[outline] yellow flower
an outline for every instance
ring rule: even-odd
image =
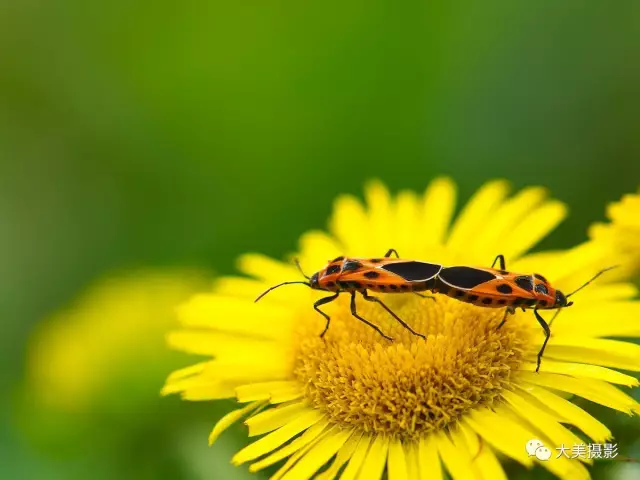
[[[589,233],[594,242],[604,244],[610,249],[616,250],[628,258],[627,262],[616,275],[637,275],[640,270],[640,194],[626,194],[621,200],[608,206],[607,215],[612,222],[608,224],[598,223],[591,226]]]
[[[68,308],[56,313],[39,324],[31,336],[28,347],[26,373],[26,393],[30,400],[44,406],[75,413],[95,407],[95,401],[108,395],[115,378],[132,377],[137,391],[144,390],[145,385],[153,389],[153,376],[158,374],[158,368],[170,368],[163,338],[173,319],[175,305],[185,300],[203,286],[203,276],[199,273],[187,271],[155,271],[147,270],[109,276],[91,286]]]
[[[572,394],[629,414],[640,411],[638,403],[614,385],[637,386],[638,380],[611,368],[640,371],[640,345],[601,337],[639,337],[640,303],[631,301],[637,290],[630,284],[596,282],[572,298],[576,305],[565,309],[555,322],[540,373],[534,373],[543,334],[531,311],[516,313],[498,330],[503,310],[478,307],[439,294],[431,300],[408,294],[379,295],[398,316],[427,337],[426,341],[406,331],[377,304],[360,300],[357,312],[395,339],[390,342],[351,315],[348,294],[323,307],[332,319],[324,339],[318,338],[326,322],[311,306],[323,294],[299,285],[279,288],[256,304],[253,299],[270,285],[301,278],[295,266],[254,254],[242,256],[239,269],[252,278],[221,278],[213,293],[194,297],[178,311],[184,329],[169,335],[171,346],[208,357],[204,361],[173,373],[166,382],[164,394],[180,392],[185,400],[209,400],[234,397],[244,406],[221,419],[210,434],[211,443],[231,424],[245,417],[250,437],[262,436],[232,457],[233,464],[249,463],[253,472],[287,459],[273,478],[308,479],[329,464],[317,478],[378,480],[386,470],[390,479],[442,478],[444,467],[454,479],[505,478],[499,453],[529,467],[536,463],[565,479],[588,478],[589,459],[556,458],[555,447],[584,443],[568,426],[575,426],[596,443],[611,439],[610,429],[568,400]],[[565,206],[547,199],[543,188],[528,188],[509,198],[506,182],[490,182],[478,191],[451,226],[455,203],[455,187],[449,179],[435,180],[422,196],[403,191],[394,199],[379,182],[366,188],[366,207],[350,195],[338,198],[330,224],[331,235],[313,231],[301,237],[299,258],[303,269],[320,269],[334,256],[379,257],[393,247],[404,257],[446,264],[490,265],[497,254],[504,254],[510,270],[526,272],[540,271],[556,286],[568,292],[586,281],[604,261],[622,262],[624,258],[612,256],[603,260],[602,249],[584,245],[568,251],[522,256],[564,218]],[[536,438],[553,451],[551,460],[539,461],[525,450],[526,443]]]

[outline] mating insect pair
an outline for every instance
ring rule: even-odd
[[[287,284],[303,284],[313,289],[334,292],[334,294],[317,300],[312,307],[326,319],[326,326],[321,334],[322,338],[330,326],[330,317],[318,307],[336,300],[341,293],[349,293],[351,297],[350,307],[352,315],[374,329],[385,338],[391,341],[378,327],[359,315],[356,309],[356,292],[360,293],[365,300],[378,303],[411,333],[424,339],[424,335],[415,331],[382,302],[378,297],[368,295],[367,290],[388,293],[402,293],[411,292],[421,296],[422,291],[444,294],[461,301],[488,308],[505,308],[505,314],[498,328],[503,326],[509,314],[515,313],[516,308],[531,309],[545,333],[545,339],[537,356],[537,372],[550,335],[550,326],[560,310],[573,304],[567,299],[586,286],[612,267],[600,271],[590,280],[568,295],[552,287],[544,277],[538,274],[519,274],[506,271],[504,255],[498,255],[490,268],[459,266],[445,267],[441,265],[420,261],[400,259],[396,249],[390,249],[383,258],[362,259],[339,257],[330,262],[325,268],[309,277],[305,275],[296,260],[296,264],[307,281],[289,281],[273,286],[260,295],[256,301],[274,289]],[[556,313],[548,324],[537,311],[546,309],[555,309]],[[493,268],[498,260],[500,269]],[[397,258],[390,258],[393,253]]]

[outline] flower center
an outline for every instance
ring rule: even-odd
[[[406,438],[413,438],[443,427],[476,406],[491,404],[510,383],[511,375],[521,363],[529,343],[529,328],[524,325],[522,316],[510,315],[502,328],[497,328],[504,314],[504,309],[481,308],[439,295],[433,298],[423,298],[413,295],[378,295],[388,307],[416,331],[426,336],[426,341],[408,331],[379,305],[362,299],[359,294],[356,303],[358,314],[378,326],[387,335],[394,339],[390,342],[373,329],[351,315],[348,294],[343,294],[338,300],[321,308],[331,316],[331,323],[323,340],[319,336],[325,324],[321,315],[305,313],[299,322],[294,341],[296,345],[294,371],[296,378],[304,385],[306,397],[314,407],[324,410],[333,422],[347,426],[357,426],[368,432],[385,433]]]

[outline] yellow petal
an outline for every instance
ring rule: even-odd
[[[329,423],[325,418],[318,422],[309,428],[301,435],[288,444],[259,461],[254,463],[249,466],[250,472],[255,472],[270,466],[287,457],[293,455],[282,469],[279,470],[280,476],[284,475],[288,469],[296,463],[298,459],[314,446],[321,438],[330,433],[332,429],[328,428]]]
[[[535,437],[535,434],[527,428],[505,416],[501,416],[485,407],[472,412],[463,418],[462,422],[467,424],[481,436],[486,441],[499,451],[527,467],[534,465],[532,460],[527,454],[524,447],[528,441]]]
[[[167,379],[167,383],[171,383],[175,381],[183,379],[201,373],[204,369],[208,362],[202,362],[195,364],[175,371],[170,374]]]
[[[565,205],[556,201],[549,201],[540,207],[534,209],[516,226],[507,234],[502,238],[502,253],[508,258],[517,258],[537,244],[540,240],[544,238],[566,217],[567,209]]]
[[[300,275],[295,265],[286,263],[273,259],[261,254],[243,254],[238,260],[238,269],[243,273],[261,280],[268,283],[278,283],[283,281],[296,280]]]
[[[348,462],[352,457],[364,433],[356,431],[345,443],[338,452],[334,461],[329,468],[316,476],[314,480],[332,480],[336,478],[337,474],[344,464]]]
[[[634,284],[628,283],[618,283],[608,284],[600,283],[596,288],[592,288],[584,295],[584,301],[594,306],[604,307],[604,305],[597,305],[602,303],[634,299],[638,294],[638,289]],[[580,295],[584,293],[582,291],[576,294],[576,298],[580,299]],[[606,276],[601,280],[607,280]],[[586,277],[584,281],[589,280]],[[592,311],[588,309],[590,313]]]
[[[610,383],[618,384],[632,387],[638,386],[639,382],[636,378],[617,371],[596,365],[566,362],[559,362],[544,358],[541,368],[545,373],[552,373],[603,380]],[[536,366],[536,362],[524,362],[519,368],[524,371],[535,372]]]
[[[418,200],[417,196],[414,192],[404,191],[398,194],[393,211],[393,234],[394,243],[393,247],[404,257],[410,258],[414,258],[421,253],[416,247],[416,226],[419,222]]]
[[[234,361],[216,360],[208,365],[202,374],[220,381],[247,382],[257,382],[264,381],[268,379],[285,381],[284,380],[291,377],[291,368],[283,351],[270,357],[264,357],[260,356],[256,358],[245,357],[242,363],[238,360]],[[268,361],[264,360],[266,358],[270,359]]]
[[[326,425],[329,423],[322,419],[318,424],[316,424],[309,429],[300,437],[293,441],[274,454],[275,456],[281,451],[289,451],[288,449],[294,446],[296,442],[302,439],[312,432],[317,426],[321,425],[323,429],[319,434],[313,433],[313,437],[311,441],[305,441],[304,445],[301,449],[296,444],[295,448],[295,453],[289,457],[283,466],[269,479],[272,480],[279,480],[305,455],[317,445],[325,436],[329,435],[335,430],[336,426],[330,427],[325,429],[322,425]],[[272,456],[269,456],[263,460],[254,464],[257,465],[268,460]],[[279,459],[283,458],[287,455],[282,455]],[[269,464],[276,463],[274,461]]]
[[[349,438],[353,434],[353,429],[348,430],[337,430],[325,436],[308,452],[283,476],[283,480],[305,480],[311,478],[315,472],[330,460]]]
[[[468,248],[470,244],[470,239],[474,238],[475,232],[481,229],[480,227],[506,197],[509,187],[506,181],[495,181],[487,183],[480,188],[466,205],[458,217],[452,228],[451,233],[447,241],[447,249],[453,252],[460,252],[457,257],[461,261],[465,261],[465,252],[468,258]]]
[[[270,403],[274,404],[278,403],[282,403],[294,400],[300,398],[304,394],[303,389],[299,385],[295,385],[284,388],[276,389],[271,392],[270,399]]]
[[[449,228],[455,207],[456,201],[456,187],[453,181],[447,178],[439,178],[431,182],[424,195],[422,220],[420,223],[421,230],[418,232],[418,236],[425,245],[426,250],[430,246],[443,244]]]
[[[572,445],[582,443],[581,439],[574,434],[569,430],[556,421],[554,417],[550,415],[544,410],[538,407],[534,402],[529,400],[527,392],[515,392],[505,391],[502,395],[512,410],[523,418],[530,419],[535,426],[537,430],[543,432],[546,437],[550,439],[552,445]],[[588,458],[583,460],[589,463],[593,462]]]
[[[438,451],[446,469],[454,480],[464,480],[477,478],[470,465],[468,460],[469,456],[468,452],[461,451],[461,449],[456,447],[444,432],[441,430],[435,434],[437,441]]]
[[[389,445],[387,465],[389,480],[408,480],[407,463],[406,455],[402,444],[399,439],[391,439]]]
[[[206,330],[179,330],[167,334],[167,343],[171,348],[193,354],[200,355],[214,356],[218,358],[243,358],[247,352],[256,355],[263,355],[270,357],[271,352],[276,353],[282,349],[281,345],[273,341],[268,340],[245,338],[225,332],[221,332]]]
[[[564,480],[586,480],[590,479],[590,475],[588,471],[582,463],[574,459],[570,459],[563,456],[556,458],[553,451],[550,460],[538,462],[538,464],[551,472],[558,477]]]
[[[477,436],[474,432],[470,431],[468,437],[463,431],[460,426],[460,422],[455,424],[457,425],[449,427],[449,434],[452,442],[458,453],[458,461],[466,466],[464,468],[469,470],[474,478],[483,478],[477,464],[477,457],[481,452],[480,447],[480,443]]]
[[[356,447],[356,448],[340,478],[340,480],[354,480],[358,475],[366,458],[371,444],[374,438],[369,434],[365,433],[361,438]]]
[[[640,302],[614,301],[598,302],[596,298],[592,298],[589,291],[589,296],[583,304],[576,304],[575,307],[564,309],[552,325],[553,337],[583,337],[587,336],[600,337],[608,336],[625,337],[640,337],[640,324],[637,320],[640,316]],[[597,289],[592,293],[597,294]]]
[[[317,231],[312,231],[303,234],[299,242],[300,246],[300,255],[299,260],[302,268],[308,276],[324,267],[327,262],[339,256],[344,255],[344,248],[337,240],[323,232]]]
[[[344,254],[352,256],[367,255],[368,241],[368,236],[361,233],[367,230],[368,222],[367,215],[361,203],[354,197],[350,195],[345,195],[337,198],[334,204],[333,215],[330,221],[330,230],[336,238],[345,249]]]
[[[360,480],[377,480],[382,478],[386,462],[389,443],[389,437],[378,434],[370,446],[360,470],[358,478]]]
[[[266,400],[270,399],[272,391],[284,388],[292,388],[297,386],[297,382],[285,380],[286,381],[274,381],[254,383],[243,385],[236,388],[235,391],[238,401],[242,403],[255,400]]]
[[[594,441],[598,443],[603,443],[611,438],[611,431],[604,425],[584,410],[573,403],[553,393],[545,388],[532,385],[519,385],[519,387],[526,391],[543,403],[549,408],[553,410],[563,417],[565,422],[573,425],[580,429]]]
[[[257,303],[248,302],[244,299],[214,295],[196,295],[178,309],[178,316],[183,325],[192,327],[209,328],[224,332],[229,332],[247,337],[268,340],[273,339],[281,341],[288,337],[295,313],[289,306],[279,305],[261,300]]]
[[[598,364],[603,366],[635,371],[640,371],[640,345],[615,340],[583,338],[562,336],[560,337],[552,337],[545,352],[545,356],[571,362]],[[540,368],[544,369],[544,359]]]
[[[617,393],[610,391],[615,388],[605,382],[588,379],[577,379],[562,375],[548,374],[541,372],[537,374],[533,373],[522,372],[520,375],[521,380],[529,383],[570,393],[577,395],[594,402],[625,413],[630,414],[638,407],[635,401],[618,390]]]
[[[239,451],[232,459],[232,463],[238,465],[254,459],[276,449],[299,433],[305,430],[321,420],[323,418],[323,414],[315,410],[310,411],[299,417],[290,423],[268,434]]]
[[[194,401],[202,401],[224,399],[233,397],[234,385],[222,382],[208,385],[197,386],[189,387],[182,392],[181,397],[183,400]]]
[[[365,187],[365,197],[368,209],[368,225],[366,237],[372,248],[383,252],[393,247],[388,246],[392,241],[394,236],[391,200],[389,192],[385,186],[379,181],[375,180],[369,182]],[[381,252],[376,255],[381,255]]]
[[[406,454],[407,474],[409,479],[416,480],[422,480],[419,464],[418,443],[414,442],[404,444]]]
[[[478,252],[497,252],[502,253],[504,240],[511,232],[513,228],[521,222],[525,221],[527,216],[533,209],[537,208],[539,203],[545,198],[546,192],[544,188],[538,187],[530,187],[522,190],[513,197],[502,203],[491,215],[482,229],[478,231],[474,239],[473,246],[474,250]]]
[[[219,420],[214,427],[209,436],[209,445],[212,445],[222,432],[243,417],[261,405],[261,402],[254,402],[242,408],[231,411]]]
[[[296,402],[298,403],[285,404],[262,412],[247,419],[245,422],[249,430],[249,437],[261,435],[277,429],[290,422],[299,416],[309,408],[304,402]]]
[[[241,277],[227,276],[216,279],[214,286],[211,292],[224,297],[235,297],[253,301],[257,296],[260,293],[272,285],[263,281]]]
[[[501,465],[490,446],[484,442],[480,443],[476,432],[465,423],[459,423],[458,427],[465,439],[469,450],[473,455],[472,464],[478,472],[480,477],[490,480],[507,480],[506,475]]]
[[[418,458],[420,474],[420,480],[441,480],[443,477],[442,467],[439,456],[436,436],[432,434],[427,437],[420,439],[418,447]]]

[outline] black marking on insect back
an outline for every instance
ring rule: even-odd
[[[364,276],[367,278],[374,279],[379,277],[381,275],[377,272],[372,270],[364,273]]]
[[[373,284],[367,284],[367,288],[371,289],[375,288],[375,285]]]
[[[474,302],[478,300],[479,298],[479,296],[477,295],[469,295],[468,300],[470,302]]]
[[[532,291],[534,287],[533,284],[532,280],[530,276],[520,276],[515,279],[516,284],[521,288],[527,291]]]
[[[526,303],[527,306],[533,306],[537,304],[537,300],[535,299],[527,299],[525,303]]]
[[[356,271],[362,267],[361,263],[357,261],[348,261],[346,262],[345,262],[342,268],[342,272],[352,271]]]
[[[438,274],[442,267],[438,265],[425,262],[411,261],[405,262],[398,262],[385,265],[381,267],[386,270],[400,276],[406,280],[411,281],[426,280],[431,278]]]
[[[482,270],[469,267],[459,266],[457,267],[450,267],[442,269],[439,275],[441,279],[450,284],[460,288],[470,289],[494,279],[496,277],[491,273]]]
[[[326,285],[327,288],[331,288],[335,286],[335,282],[329,281],[331,282],[327,282]]]
[[[484,305],[488,305],[492,303],[493,301],[493,299],[489,297],[485,297],[482,301],[482,302]]]
[[[501,305],[505,305],[507,302],[507,300],[505,299],[500,299],[496,302]]]
[[[497,286],[496,289],[499,293],[506,294],[511,294],[513,290],[512,287],[507,284],[501,284]]]
[[[336,258],[330,262],[328,263],[333,263],[344,260],[345,257],[344,256],[340,256]]]
[[[397,291],[399,287],[397,285],[393,284],[389,285],[389,286],[392,290]]]
[[[513,306],[518,306],[523,304],[527,302],[527,299],[520,298],[516,298],[512,303]]]
[[[410,286],[406,284],[402,284],[401,286],[400,284],[400,289],[404,291],[408,291],[412,288]]]
[[[368,260],[372,263],[379,263],[383,261],[384,260],[379,258],[376,258]]]
[[[534,277],[539,280],[543,282],[548,283],[546,279],[546,278],[539,274],[534,274]]]
[[[538,284],[535,286],[535,290],[537,293],[546,295],[548,294],[548,290],[546,286],[543,284]]]
[[[330,275],[335,274],[340,272],[340,266],[338,265],[330,265],[328,268],[327,266],[326,275]]]
[[[459,298],[463,297],[465,296],[465,292],[461,290],[455,290],[455,296]]]
[[[348,289],[350,284],[350,282],[346,281],[338,281],[337,283],[341,288]]]
[[[436,293],[440,293],[448,296],[452,288],[445,284],[440,284],[438,287],[437,292],[433,292]],[[423,290],[430,290],[433,288],[429,288],[426,284],[424,289],[423,287]]]

